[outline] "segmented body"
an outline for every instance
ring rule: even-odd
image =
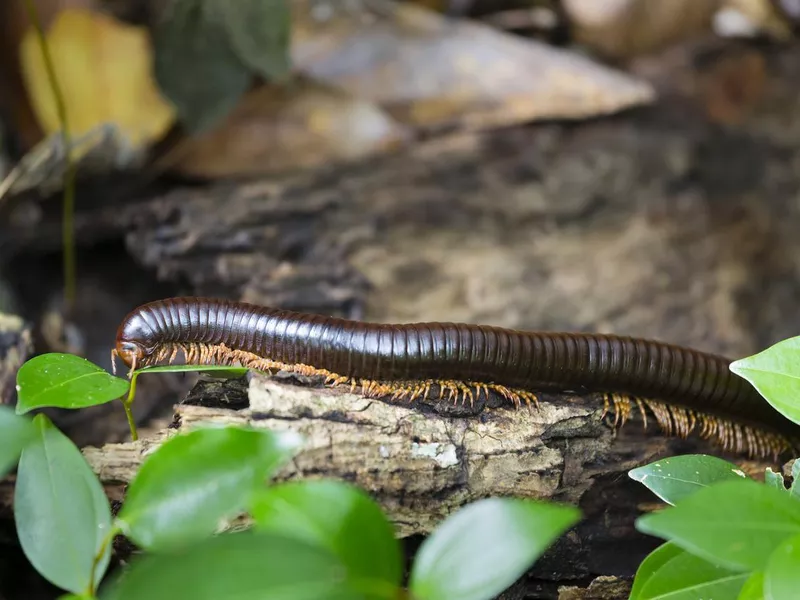
[[[172,298],[145,304],[132,311],[119,326],[116,352],[130,366],[135,359],[137,367],[172,358],[183,348],[189,362],[237,362],[259,369],[285,368],[323,374],[333,383],[360,382],[375,395],[417,396],[426,384],[440,383],[466,398],[488,386],[516,400],[531,401],[537,391],[554,390],[584,392],[597,391],[611,394],[615,402],[645,402],[662,426],[682,434],[699,427],[728,447],[760,453],[766,445],[771,452],[799,434],[798,428],[772,408],[748,382],[729,371],[730,361],[723,357],[657,341],[610,335],[575,333],[528,332],[481,325],[449,323],[378,324],[301,313],[212,298]]]

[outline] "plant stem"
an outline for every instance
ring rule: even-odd
[[[91,574],[90,585],[85,594],[88,597],[94,597],[96,591],[95,582],[96,570],[108,546],[116,535],[118,534],[120,530],[116,525],[112,525],[111,529],[104,539],[93,560]]]
[[[122,400],[123,406],[131,433],[131,437],[132,441],[138,441],[138,430],[137,430],[131,407],[134,399],[138,374],[136,371],[132,376],[127,398]]]
[[[65,100],[54,69],[53,62],[34,0],[25,0],[25,5],[42,53],[48,78],[53,94],[57,112],[61,127],[62,142],[64,147],[65,157],[64,193],[62,208],[62,231],[64,292],[67,314],[71,313],[74,307],[76,294],[76,265],[74,231],[75,177],[75,167],[73,159],[67,113]]]

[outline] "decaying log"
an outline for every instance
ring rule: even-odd
[[[279,473],[277,480],[323,476],[352,481],[372,493],[390,514],[402,536],[429,533],[436,523],[463,504],[486,496],[507,495],[555,500],[577,505],[592,484],[593,475],[624,471],[667,450],[669,442],[651,430],[651,438],[634,431],[630,437],[643,446],[633,457],[627,436],[617,435],[601,421],[603,402],[597,397],[552,396],[537,408],[514,409],[494,397],[490,403],[476,402],[475,408],[454,408],[445,400],[432,400],[414,405],[372,399],[342,388],[309,387],[254,374],[249,382],[205,381],[197,385],[186,401],[176,406],[174,426],[140,442],[115,444],[83,450],[87,458],[104,483],[127,484],[134,477],[144,457],[167,437],[205,423],[243,425],[298,432],[306,439],[302,450],[287,468]]]
[[[284,374],[268,377],[255,374],[238,380],[202,379],[176,408],[173,421],[138,441],[82,449],[112,500],[124,501],[125,489],[146,457],[169,436],[205,424],[233,424],[299,432],[306,440],[300,453],[276,476],[276,481],[328,477],[349,481],[368,491],[386,511],[400,536],[412,539],[429,533],[442,519],[470,501],[491,496],[511,496],[565,503],[580,507],[584,520],[554,545],[518,585],[543,595],[525,597],[555,597],[557,587],[574,583],[584,586],[596,575],[631,577],[643,556],[658,543],[634,531],[633,521],[640,512],[658,505],[654,496],[626,475],[627,470],[660,457],[689,452],[721,453],[703,441],[667,438],[632,421],[615,433],[602,419],[602,400],[593,396],[543,395],[538,409],[514,409],[499,398],[484,399],[471,407],[454,407],[446,401],[430,400],[411,405],[368,399],[345,388],[328,388],[305,378]],[[0,485],[0,510],[9,513],[13,478]],[[747,472],[762,472],[765,465],[727,456]]]
[[[538,410],[484,410],[480,418],[466,417],[456,418],[367,398],[349,391],[306,388],[254,375],[247,389],[248,407],[203,406],[187,402],[176,407],[177,427],[143,443],[110,445],[96,450],[86,449],[87,458],[105,482],[128,483],[135,474],[144,454],[165,436],[208,422],[253,426],[299,432],[306,440],[302,453],[278,476],[279,480],[317,476],[329,476],[355,482],[375,495],[397,524],[401,536],[429,532],[435,523],[464,503],[490,495],[517,494],[525,497],[552,498],[561,495],[566,502],[576,502],[591,482],[582,477],[573,481],[569,474],[584,473],[583,465],[610,451],[611,434],[598,424],[595,408],[573,404],[558,406],[546,403]],[[230,385],[211,383],[228,389]]]

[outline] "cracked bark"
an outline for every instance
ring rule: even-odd
[[[207,422],[247,425],[300,432],[307,441],[292,465],[279,474],[279,479],[314,476],[329,476],[355,482],[374,494],[395,521],[402,536],[428,532],[442,518],[466,502],[493,494],[515,494],[527,497],[561,497],[569,503],[578,499],[589,482],[569,481],[565,487],[561,478],[571,478],[564,465],[594,458],[598,445],[607,447],[611,435],[595,422],[596,408],[569,403],[560,406],[544,402],[539,411],[486,409],[477,417],[451,417],[431,411],[433,404],[426,405],[427,411],[367,398],[339,389],[308,388],[253,375],[247,390],[240,390],[250,401],[233,400],[237,407],[232,408],[194,401],[206,393],[196,389],[187,402],[176,407],[177,432]],[[98,450],[86,449],[86,455],[104,481],[128,483],[138,468],[142,450],[151,447],[152,440],[137,444],[110,445]],[[225,391],[230,403],[233,384],[201,383]],[[176,430],[158,433],[156,441]]]

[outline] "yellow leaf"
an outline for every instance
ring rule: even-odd
[[[159,92],[151,73],[151,48],[146,32],[143,28],[126,25],[108,16],[83,10],[65,9],[56,18],[46,35],[58,82],[65,100],[71,135],[79,136],[104,123],[113,122],[134,146],[144,145],[162,136],[174,120],[174,110]],[[35,31],[30,27],[20,45],[20,61],[32,107],[42,128],[50,135],[60,129],[53,93]]]

